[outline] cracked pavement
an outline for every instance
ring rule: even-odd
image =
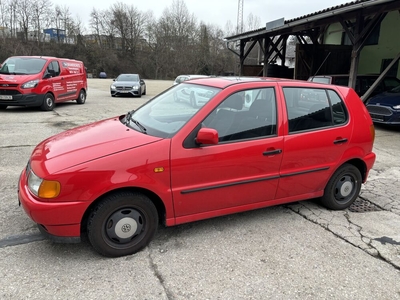
[[[372,299],[400,299],[400,195],[398,188],[400,177],[400,162],[396,155],[400,145],[400,129],[377,126],[374,150],[378,157],[358,200],[360,207],[341,211],[330,211],[318,205],[316,200],[297,202],[168,228],[160,227],[152,243],[142,251],[134,255],[112,259],[97,256],[85,238],[81,244],[56,244],[42,238],[37,228],[18,205],[17,194],[18,177],[35,145],[44,139],[63,130],[93,121],[122,114],[137,107],[172,84],[168,81],[146,81],[148,94],[140,98],[111,98],[108,91],[111,80],[89,79],[89,92],[86,105],[67,103],[56,106],[54,112],[42,112],[35,109],[13,108],[0,113],[0,212],[0,299],[119,299]]]

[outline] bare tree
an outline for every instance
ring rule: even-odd
[[[43,20],[44,19],[48,19],[50,18],[51,10],[50,6],[51,2],[48,0],[32,0],[32,19],[33,27],[38,43],[39,43],[45,39],[40,37],[44,36],[42,32]]]
[[[16,6],[19,24],[21,29],[22,29],[23,33],[24,40],[27,41],[28,39],[28,32],[29,30],[32,26],[31,21],[32,23],[33,13],[32,4],[32,0],[17,0],[16,2]]]

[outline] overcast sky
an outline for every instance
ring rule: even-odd
[[[260,19],[262,28],[267,22],[282,18],[286,20],[298,17],[337,5],[350,2],[341,0],[274,0],[270,1],[266,0],[243,0],[244,4],[243,11],[243,18],[245,22],[247,17],[251,13]],[[194,14],[198,22],[202,21],[203,23],[216,25],[223,29],[229,20],[235,27],[237,22],[238,0],[184,0],[190,13]],[[88,24],[90,17],[90,13],[94,7],[98,10],[102,10],[109,9],[114,2],[93,0],[71,0],[67,1],[61,0],[53,0],[53,4],[68,7],[73,18],[79,17],[84,24]],[[171,7],[173,0],[141,0],[137,1],[127,0],[116,0],[115,2],[122,2],[135,7],[142,12],[152,11],[154,15],[157,19],[161,16],[165,8]]]

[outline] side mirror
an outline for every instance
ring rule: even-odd
[[[219,140],[218,134],[217,130],[216,130],[212,128],[201,128],[197,134],[196,138],[195,140],[197,144],[203,144],[214,145],[218,144]]]

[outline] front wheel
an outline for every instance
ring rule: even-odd
[[[362,178],[359,169],[354,166],[350,164],[345,164],[339,168],[333,175],[325,188],[324,194],[321,199],[322,204],[326,207],[333,210],[339,210],[348,208],[355,200],[358,196],[360,192],[362,182]]]
[[[140,193],[120,192],[107,197],[98,204],[92,212],[88,220],[88,224],[87,228],[89,241],[97,252],[105,256],[112,257],[116,257],[134,254],[149,244],[156,232],[158,224],[158,213],[154,205],[149,198]]]
[[[77,104],[84,104],[86,100],[86,94],[84,90],[82,90],[84,89],[80,90],[78,98],[76,100]]]
[[[6,105],[0,105],[0,110],[6,110],[8,106]]]
[[[44,98],[44,100],[41,106],[41,109],[44,111],[50,111],[54,109],[55,104],[54,100],[54,96],[52,94],[48,93],[47,93]]]

